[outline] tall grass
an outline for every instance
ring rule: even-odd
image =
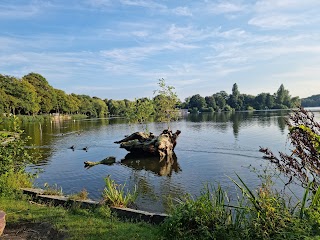
[[[126,207],[132,205],[135,201],[138,195],[138,193],[136,187],[134,189],[132,193],[128,190],[125,191],[125,184],[116,184],[115,181],[110,178],[108,175],[105,179],[106,187],[105,187],[102,195],[103,197],[104,202],[108,205],[118,207]]]
[[[195,198],[189,195],[185,196],[184,199],[177,204],[172,206],[171,213],[171,217],[167,219],[163,225],[163,231],[166,237],[170,239],[300,239],[316,237],[320,237],[320,189],[313,195],[306,191],[305,195],[295,206],[289,201],[288,196],[273,189],[272,181],[264,181],[259,188],[252,191],[238,175],[238,179],[232,181],[240,191],[235,204],[231,204],[227,191],[224,191],[220,186],[213,188],[206,184],[199,197]]]

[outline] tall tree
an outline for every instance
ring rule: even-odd
[[[53,87],[49,84],[45,78],[39,74],[35,73],[29,73],[29,74],[23,77],[23,79],[27,81],[34,86],[35,89],[40,100],[40,108],[41,112],[46,113],[50,113],[55,107],[57,103],[56,94]]]
[[[276,93],[276,103],[279,104],[283,105],[285,104],[285,100],[289,100],[287,99],[290,98],[289,91],[285,89],[283,84],[282,83]]]

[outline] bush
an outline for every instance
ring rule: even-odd
[[[30,155],[27,149],[25,148],[26,140],[21,137],[22,132],[20,129],[18,123],[18,118],[14,116],[12,119],[12,129],[10,129],[10,132],[6,131],[0,132],[0,191],[1,195],[9,195],[17,191],[21,187],[31,186],[32,177],[33,176],[25,172],[25,167],[29,164],[33,162],[37,159],[35,156]]]

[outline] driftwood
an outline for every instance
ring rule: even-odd
[[[114,142],[120,144],[120,148],[123,148],[132,153],[139,154],[158,156],[162,159],[168,156],[172,156],[174,152],[174,149],[177,143],[177,139],[181,131],[177,130],[174,134],[170,129],[166,129],[158,136],[156,136],[152,133],[136,132],[130,135],[119,141]]]
[[[110,157],[108,157],[100,161],[95,162],[89,161],[85,161],[84,163],[84,167],[88,169],[96,165],[101,164],[108,165],[112,165],[114,162],[115,164],[116,158],[112,156]]]

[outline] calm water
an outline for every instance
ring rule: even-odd
[[[287,131],[284,118],[288,115],[288,111],[258,111],[255,112],[217,113],[209,114],[189,115],[185,118],[171,124],[171,127],[174,131],[178,129],[182,131],[179,137],[175,152],[177,157],[176,161],[169,163],[162,162],[152,159],[125,159],[127,152],[112,142],[122,139],[126,135],[136,131],[142,131],[142,125],[128,125],[123,119],[101,119],[55,122],[28,124],[23,127],[28,135],[32,136],[32,142],[43,155],[43,159],[39,164],[29,167],[31,171],[39,169],[43,170],[34,183],[41,188],[44,183],[55,184],[62,187],[64,193],[68,194],[77,192],[85,188],[89,193],[89,197],[99,200],[104,186],[104,178],[108,175],[118,183],[127,183],[128,188],[132,189],[135,184],[140,192],[137,204],[139,209],[161,212],[165,212],[168,201],[168,196],[179,197],[186,193],[199,194],[203,184],[210,182],[214,184],[218,182],[232,193],[235,189],[228,176],[234,178],[237,172],[250,187],[255,187],[260,184],[255,174],[248,169],[249,165],[260,168],[267,163],[259,151],[259,146],[268,147],[275,151],[287,151],[291,147],[286,143],[287,137]],[[98,165],[88,169],[84,169],[84,161],[99,161],[109,156],[115,156],[118,162],[110,166]],[[151,123],[148,129],[157,135],[167,126],[163,124]],[[75,150],[69,149],[71,145],[75,145]],[[87,151],[81,150],[85,147],[89,147]],[[317,118],[320,113],[316,112]]]

